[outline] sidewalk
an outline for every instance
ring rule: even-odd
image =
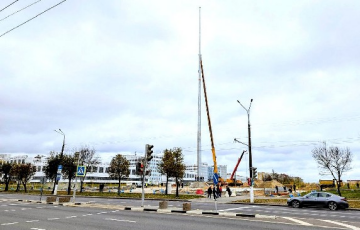
[[[249,197],[248,195],[245,195],[241,196],[233,196],[229,197],[227,196],[223,196],[219,198],[216,199],[216,202],[219,203],[227,203],[242,200],[249,199]],[[211,198],[203,198],[193,199],[190,201],[195,202],[214,202],[214,198],[213,197]]]

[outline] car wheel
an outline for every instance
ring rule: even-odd
[[[297,200],[295,200],[291,202],[291,206],[294,208],[300,208],[300,202]]]
[[[330,210],[334,210],[333,211],[338,209],[338,206],[336,202],[329,202],[328,207]]]

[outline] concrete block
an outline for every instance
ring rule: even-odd
[[[190,211],[191,209],[191,203],[183,203],[183,211]]]
[[[52,203],[56,202],[56,198],[57,200],[56,196],[48,196],[46,199],[46,203]]]
[[[65,196],[67,197],[59,197],[58,200],[59,205],[60,204],[70,202],[71,197],[69,196]]]
[[[168,201],[163,201],[159,202],[159,209],[167,209],[168,207]]]

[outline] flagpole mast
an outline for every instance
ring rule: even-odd
[[[200,181],[200,177],[201,157],[201,68],[200,70],[201,66],[201,7],[199,7],[199,59],[198,78],[198,123],[197,142],[197,181]]]

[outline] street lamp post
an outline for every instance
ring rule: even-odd
[[[250,188],[250,202],[253,203],[254,203],[254,199],[253,182],[253,176],[252,163],[251,140],[251,133],[250,116],[250,110],[253,99],[251,99],[250,104],[248,109],[243,106],[238,99],[237,102],[246,110],[248,118],[248,139],[249,157],[249,170],[251,183]]]
[[[62,149],[60,155],[60,161],[62,160],[63,156],[64,149],[65,143],[65,133],[60,129],[56,130],[53,130],[56,132],[62,135],[63,135],[63,142]],[[55,178],[55,184],[54,195],[57,195],[58,182],[60,182],[56,179],[58,178]]]

